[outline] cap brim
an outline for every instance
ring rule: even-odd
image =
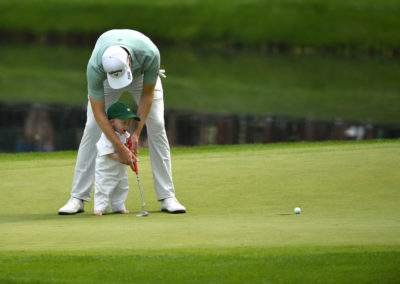
[[[133,119],[138,121],[142,120],[139,117],[134,114],[126,114],[118,116],[118,118],[124,120]]]
[[[123,75],[117,78],[110,76],[107,72],[107,79],[109,84],[112,89],[120,89],[125,87],[129,85],[132,81],[133,80],[131,70],[128,68],[127,68]]]

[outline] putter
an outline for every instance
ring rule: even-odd
[[[141,212],[135,216],[139,216],[138,217],[148,216],[148,212],[144,210],[146,203],[145,205],[143,194],[139,177],[137,164],[135,162],[134,166],[134,170],[136,174],[138,183],[141,196],[142,202],[142,212]]]
[[[136,163],[134,163],[134,167],[133,169],[136,174],[137,179],[139,188],[142,201],[142,211],[138,214],[135,216],[140,217],[148,216],[148,212],[144,210],[146,203],[145,205],[143,194],[141,185],[139,177],[139,173],[138,168]],[[132,149],[132,145],[131,140],[130,138],[127,138],[127,142],[129,149]]]

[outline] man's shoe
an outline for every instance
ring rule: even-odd
[[[170,213],[184,213],[186,212],[186,208],[182,205],[179,202],[176,198],[172,197],[170,198],[164,199],[161,206],[163,211]]]
[[[78,213],[84,212],[84,205],[82,200],[75,198],[71,198],[61,209],[60,207],[58,214],[61,215],[72,215]]]

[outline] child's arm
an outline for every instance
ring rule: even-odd
[[[118,156],[118,154],[116,153],[111,153],[113,154],[109,154],[106,156],[114,160],[119,161]]]
[[[120,162],[118,153],[114,152],[114,153],[107,152],[109,153],[108,155],[106,151],[105,153],[103,150],[103,153],[109,158],[114,160],[118,162]],[[106,145],[108,150],[112,150],[115,151],[115,149],[111,143],[108,139],[103,132],[102,137],[103,139],[104,137],[104,141],[107,142]],[[125,135],[127,134],[124,134],[123,139],[127,140],[128,137],[129,139],[129,132],[127,137]],[[121,140],[121,135],[117,134],[117,135]],[[123,144],[126,146],[129,146],[127,145]],[[122,143],[122,140],[121,141]]]

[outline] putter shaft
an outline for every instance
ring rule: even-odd
[[[143,193],[142,189],[138,172],[138,169],[136,164],[134,164],[134,170],[136,174],[137,179],[139,188],[142,201],[142,212],[135,216],[143,217],[141,216],[148,216],[148,212],[147,212],[144,210],[145,206],[145,202],[144,200]]]
[[[148,212],[145,211],[144,208],[146,204],[145,204],[144,200],[143,193],[139,177],[139,173],[138,168],[136,163],[133,163],[134,167],[132,168],[133,170],[136,174],[137,179],[140,192],[142,201],[142,212],[135,216],[148,216]],[[130,150],[131,149],[132,151],[132,145],[131,140],[129,137],[127,140],[127,144]]]
[[[138,173],[137,176],[136,174],[138,183],[141,196],[142,202],[142,210],[144,211],[145,204],[143,194],[141,185]]]

